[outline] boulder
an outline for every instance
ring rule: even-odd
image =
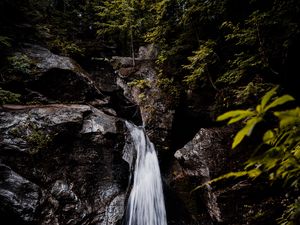
[[[68,57],[61,56],[54,54],[45,48],[37,45],[26,44],[24,47],[13,53],[11,57],[14,65],[9,74],[5,75],[5,82],[4,86],[23,95],[23,101],[28,102],[40,102],[44,103],[51,102],[82,102],[97,98],[102,98],[101,90],[98,88],[90,78],[88,73],[81,68],[75,61]]]
[[[0,123],[1,142],[0,153],[1,163],[8,165],[3,167],[6,175],[10,169],[16,172],[10,172],[17,181],[12,181],[1,173],[0,190],[7,190],[4,188],[9,186],[9,190],[18,190],[25,185],[24,192],[10,194],[15,202],[19,202],[20,206],[15,206],[14,202],[9,200],[0,203],[2,209],[14,209],[9,213],[0,210],[0,218],[4,217],[10,220],[16,218],[21,221],[25,220],[30,224],[44,224],[55,225],[76,224],[89,225],[104,224],[115,225],[121,222],[124,212],[124,204],[127,186],[129,170],[128,164],[122,158],[124,142],[123,122],[119,119],[91,106],[79,105],[54,104],[54,105],[25,106],[19,105],[4,105],[1,110]]]
[[[41,195],[41,189],[35,184],[31,182],[25,178],[16,173],[9,167],[3,164],[0,164],[0,207],[1,221],[8,215],[13,215],[18,218],[11,217],[10,224],[17,223],[33,222],[34,220],[37,209]]]
[[[229,154],[228,141],[233,129],[223,128],[201,128],[192,140],[189,142],[182,148],[176,151],[174,155],[177,161],[174,162],[172,172],[172,176],[170,184],[180,196],[192,215],[197,215],[208,219],[210,217],[212,222],[221,222],[221,212],[217,200],[216,195],[213,191],[211,185],[206,185],[201,190],[201,192],[193,192],[192,196],[190,193],[196,187],[206,183],[226,170],[227,164],[226,164]],[[205,205],[205,210],[200,207],[199,201],[202,201],[202,207]]]
[[[285,195],[285,191],[275,185],[271,187],[263,180],[251,180],[246,177],[241,177],[237,179],[222,179],[215,183],[209,184],[208,182],[213,179],[232,171],[238,171],[243,169],[244,161],[248,158],[251,151],[244,145],[234,150],[230,149],[232,138],[236,132],[236,127],[232,126],[224,127],[201,128],[192,140],[183,147],[175,152],[175,157],[170,174],[168,178],[168,183],[170,187],[184,203],[189,213],[197,218],[197,221],[205,221],[204,225],[209,223],[218,224],[234,225],[243,224],[275,224],[283,204],[287,204],[288,200]],[[251,143],[248,147],[251,148]]]

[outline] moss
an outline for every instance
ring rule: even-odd
[[[41,130],[33,130],[32,133],[25,138],[28,143],[30,146],[31,147],[29,151],[30,154],[35,154],[39,152],[41,150],[47,147],[52,140],[51,136],[43,131]]]
[[[10,131],[9,129],[9,133],[16,137],[17,137],[21,136],[22,132],[21,133],[21,128],[19,127],[16,127],[12,128]]]
[[[135,80],[134,80],[128,83],[128,86],[131,87],[136,87],[140,89],[141,91],[147,89],[147,88],[151,88],[150,81],[146,79],[137,79]]]
[[[9,91],[3,90],[1,87],[0,90],[0,105],[7,104],[15,103],[19,103],[20,101],[20,99],[21,95],[19,94],[14,93]]]
[[[138,97],[141,103],[142,102],[146,100],[146,96],[145,93],[140,93],[138,96]]]
[[[8,62],[10,66],[9,67],[9,72],[20,72],[26,74],[30,73],[33,63],[31,59],[26,55],[24,54],[20,54],[20,53],[13,56],[7,58]]]
[[[52,51],[57,52],[63,55],[67,56],[71,56],[78,55],[82,56],[84,55],[84,51],[85,49],[78,46],[77,44],[70,41],[65,40],[61,39],[56,39],[48,43]]]

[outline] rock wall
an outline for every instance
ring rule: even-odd
[[[122,158],[125,136],[122,119],[118,118],[114,109],[113,93],[115,89],[106,89],[97,82],[97,77],[84,71],[76,62],[69,58],[56,55],[42,47],[34,45],[26,45],[11,54],[15,59],[26,58],[31,67],[24,71],[16,71],[4,75],[1,87],[21,94],[21,104],[16,105],[2,105],[0,111],[0,218],[12,224],[49,224],[53,225],[78,224],[104,224],[115,225],[121,223],[125,206],[126,191],[128,184],[129,166]]]
[[[121,221],[124,210],[125,192],[127,187],[128,165],[121,157],[124,143],[123,124],[120,120],[92,107],[84,105],[58,105],[20,106],[2,106],[0,129],[1,133],[1,163],[0,204],[1,214],[9,219],[40,224],[116,224]]]
[[[170,149],[170,144],[171,132],[175,110],[174,109],[174,105],[167,93],[164,92],[160,87],[158,83],[159,76],[155,65],[155,61],[159,50],[153,45],[148,45],[150,46],[140,48],[138,58],[135,59],[135,65],[133,65],[133,60],[129,57],[113,57],[111,62],[118,75],[117,84],[122,88],[124,96],[139,107],[142,121],[151,140],[153,140],[157,148],[162,152]]]

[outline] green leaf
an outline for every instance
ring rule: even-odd
[[[296,146],[293,152],[294,156],[298,159],[300,158],[300,145],[299,145],[297,146]]]
[[[261,113],[263,108],[262,107],[261,105],[257,105],[256,108],[257,113]]]
[[[274,94],[275,94],[278,88],[278,86],[277,86],[273,88],[264,95],[260,104],[262,109],[263,111],[266,105]]]
[[[282,128],[295,125],[298,124],[300,124],[300,107],[297,107],[297,108],[290,110],[279,112],[274,112],[274,115],[278,117],[280,121],[280,127]]]
[[[263,137],[263,142],[267,144],[272,144],[273,140],[274,142],[275,135],[273,131],[272,130],[268,130],[267,133],[266,131]]]
[[[256,168],[248,171],[247,170],[247,175],[251,178],[257,178],[262,172],[260,169]]]
[[[239,121],[248,117],[254,116],[255,114],[255,113],[249,110],[246,114],[246,112],[242,114],[231,119],[230,120],[228,123],[229,124],[231,124]]]
[[[246,126],[238,132],[234,138],[232,145],[232,149],[234,149],[244,138],[249,132],[249,131],[251,128],[251,126]]]
[[[245,136],[250,136],[252,132],[252,131],[256,124],[262,120],[262,118],[256,117],[247,121],[247,122],[246,126],[239,131],[234,138],[232,145],[232,149],[233,149],[243,140]]]
[[[246,116],[242,118],[244,118],[248,116],[251,116],[255,114],[252,111],[248,110],[232,110],[234,111],[230,111],[223,114],[217,117],[217,121],[222,121],[230,118],[239,117],[243,115],[244,115]]]
[[[295,100],[292,96],[288,95],[284,95],[276,99],[271,103],[267,106],[266,107],[264,111],[268,111],[270,109],[283,104],[289,101],[291,101]]]

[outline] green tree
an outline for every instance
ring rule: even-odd
[[[135,65],[135,47],[134,43],[139,41],[141,39],[143,30],[146,29],[149,20],[147,10],[148,12],[148,1],[144,0],[115,0],[111,1],[103,1],[101,5],[95,6],[98,12],[99,20],[96,24],[97,24],[98,28],[97,34],[100,36],[121,34],[121,35],[125,40],[128,36],[130,40],[130,48],[131,54],[133,61],[133,65]]]

